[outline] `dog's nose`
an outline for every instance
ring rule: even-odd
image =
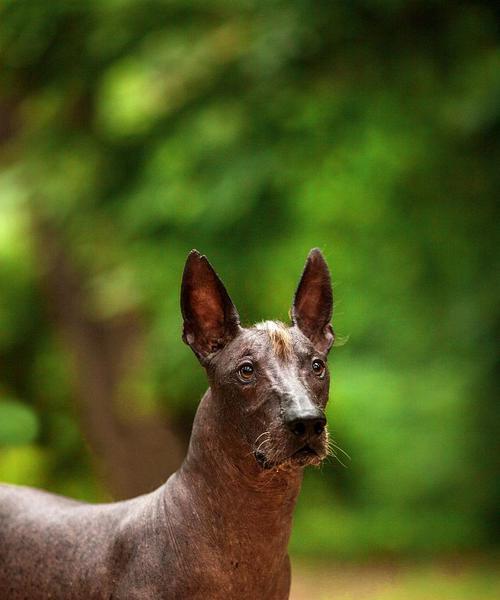
[[[292,433],[298,437],[311,437],[320,435],[324,430],[327,422],[326,418],[321,410],[319,408],[306,411],[301,411],[300,413],[292,412],[285,419],[285,423]]]

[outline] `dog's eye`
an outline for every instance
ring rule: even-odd
[[[239,367],[238,371],[240,378],[244,381],[248,381],[252,378],[254,371],[253,365],[252,364],[248,362],[249,363],[245,363]]]
[[[315,374],[320,377],[324,375],[325,371],[325,365],[323,361],[319,359],[314,359],[312,362],[312,369]]]

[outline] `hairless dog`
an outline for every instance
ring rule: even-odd
[[[270,320],[245,329],[240,324],[239,315],[223,284],[205,257],[193,250],[187,258],[182,281],[181,304],[183,319],[183,340],[191,347],[207,374],[210,386],[197,409],[187,456],[179,470],[156,491],[131,500],[101,505],[86,504],[30,488],[0,485],[0,599],[5,600],[115,600],[194,599],[283,600],[289,597],[290,567],[287,551],[294,507],[300,489],[303,466],[319,464],[327,455],[328,439],[324,410],[328,399],[329,377],[326,361],[334,336],[331,324],[333,301],[329,270],[319,249],[311,250],[291,308],[291,326]]]

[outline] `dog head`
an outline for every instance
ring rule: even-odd
[[[327,364],[327,356],[334,340],[334,334],[330,323],[333,309],[333,299],[329,269],[319,249],[313,249],[309,255],[291,307],[291,325],[269,320],[247,328],[241,326],[238,313],[223,284],[205,257],[194,251],[189,254],[183,274],[181,297],[181,307],[184,320],[183,339],[192,349],[207,372],[212,390],[213,402],[219,402],[218,414],[233,437],[235,431],[263,470],[319,464],[327,455],[328,444],[325,411],[329,390],[329,374]]]

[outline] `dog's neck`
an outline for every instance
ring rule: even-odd
[[[260,556],[264,561],[268,556],[271,564],[285,556],[291,529],[292,517],[302,478],[302,469],[296,467],[278,470],[263,470],[258,464],[235,425],[222,418],[220,412],[225,405],[209,388],[201,402],[194,421],[188,454],[181,468],[175,476],[175,488],[183,490],[182,496],[193,511],[220,536],[215,535],[221,546],[221,552],[231,552],[227,545],[244,545],[249,557]]]

